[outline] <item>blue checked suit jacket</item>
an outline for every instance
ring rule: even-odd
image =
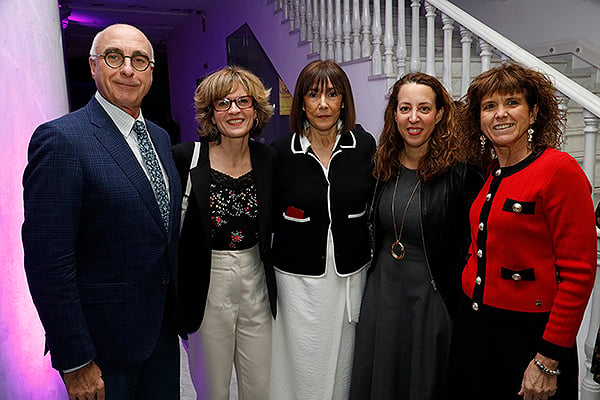
[[[28,152],[28,163],[23,176],[25,217],[22,231],[25,259],[25,269],[32,297],[46,333],[46,348],[50,351],[53,367],[60,370],[76,367],[94,359],[107,365],[123,365],[144,360],[149,356],[158,338],[165,305],[176,304],[172,298],[176,284],[176,252],[181,200],[181,185],[172,157],[167,131],[146,120],[148,131],[169,179],[170,201],[170,230],[166,231],[149,180],[120,132],[96,100],[92,99],[84,108],[39,126],[32,136]]]

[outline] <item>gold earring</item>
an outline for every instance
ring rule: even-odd
[[[484,135],[480,135],[480,152],[483,154],[485,152],[486,138]]]

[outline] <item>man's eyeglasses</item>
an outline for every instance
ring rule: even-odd
[[[106,64],[110,67],[114,69],[118,68],[124,64],[125,58],[129,58],[131,62],[132,67],[136,70],[140,72],[145,71],[151,64],[155,64],[147,56],[143,55],[126,56],[118,52],[108,52],[103,55],[101,54],[92,54],[91,57],[99,57],[103,58]]]
[[[253,97],[249,95],[244,96],[240,96],[236,98],[231,99],[227,98],[220,99],[213,101],[212,105],[216,111],[228,111],[234,102],[239,109],[247,109],[253,107]]]

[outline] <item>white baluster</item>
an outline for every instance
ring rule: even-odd
[[[352,31],[351,19],[350,8],[350,0],[344,0],[343,22],[342,26],[343,34],[343,43],[344,41],[343,49],[343,61],[351,61],[352,59],[351,35]]]
[[[454,94],[453,93],[452,86],[452,78],[451,74],[452,64],[452,38],[454,27],[454,23],[453,19],[442,13],[442,17],[444,38],[443,63],[443,76],[442,80],[444,84],[450,95]]]
[[[595,175],[596,153],[596,144],[599,131],[600,118],[595,115],[584,108],[583,110],[584,130],[585,139],[584,150],[583,168],[593,186],[595,183]]]
[[[295,30],[299,30],[300,28],[300,0],[294,0],[294,7],[293,5],[294,13],[294,28]]]
[[[365,58],[372,56],[371,55],[370,28],[371,22],[369,2],[371,0],[363,0],[362,17],[362,47],[361,45],[362,51],[362,57]]]
[[[481,60],[481,64],[482,72],[484,72],[490,69],[491,63],[492,50],[492,46],[481,38],[479,38],[480,54]]]
[[[305,43],[306,39],[307,32],[306,21],[306,0],[300,0],[299,5],[299,19],[300,41]]]
[[[313,17],[312,21],[313,27],[313,43],[314,41],[313,50],[315,52],[321,54],[320,43],[320,32],[319,34],[320,20],[319,16],[320,2],[322,0],[313,0]]]
[[[600,385],[594,381],[590,372],[591,360],[593,355],[593,351],[600,321],[600,238],[599,236],[597,248],[597,267],[594,287],[589,307],[591,307],[589,315],[590,319],[588,330],[584,345],[585,361],[584,360],[585,371],[585,375],[580,388],[580,400],[596,400],[600,399]],[[600,234],[600,232],[597,228],[597,234]]]
[[[334,38],[333,15],[333,5],[332,0],[327,0],[327,28],[326,32],[327,44],[327,59],[334,60],[335,56],[334,47]]]
[[[322,60],[326,60],[328,58],[327,53],[327,25],[326,20],[327,16],[326,11],[326,0],[320,0],[320,35],[321,41],[320,52],[320,56]]]
[[[288,20],[289,16],[289,9],[288,0],[282,0],[282,4],[283,16],[284,20]]]
[[[382,64],[381,41],[382,29],[381,25],[380,10],[380,0],[373,0],[373,21],[372,25],[373,47],[371,62],[372,72],[371,70],[372,75],[378,75],[382,74]]]
[[[313,0],[306,0],[306,39],[308,43],[309,47],[309,54],[314,53],[315,49],[313,31],[313,6],[312,4]]]
[[[384,19],[385,23],[384,28],[384,64],[383,71],[386,76],[392,76],[394,71],[393,58],[394,39],[393,32],[393,21],[392,0],[385,0],[385,12]]]
[[[335,61],[338,63],[342,62],[343,57],[342,40],[342,27],[341,4],[341,0],[335,0],[335,31],[334,29],[335,35],[335,40],[334,38],[335,46]]]
[[[461,26],[460,29],[461,40],[462,50],[462,59],[461,64],[462,68],[461,75],[461,91],[460,95],[463,96],[467,93],[471,80],[471,52],[472,36],[471,32],[467,29]]]
[[[352,43],[352,59],[358,59],[361,57],[360,34],[361,25],[360,16],[360,0],[353,0],[352,13],[352,27],[353,31],[352,36],[353,36]]]
[[[557,90],[556,93],[559,102],[558,106],[560,119],[566,123],[568,114],[569,104],[568,105],[570,98],[565,95],[561,92]],[[562,142],[561,147],[565,146]],[[567,133],[563,131],[563,135]],[[566,125],[564,128],[566,129]]]
[[[397,27],[398,25],[396,54],[397,60],[397,78],[399,79],[406,74],[406,58],[407,54],[406,45],[406,32],[405,9],[405,0],[398,0],[398,6],[397,8],[398,12]]]
[[[420,49],[420,45],[419,24],[419,18],[420,0],[412,0],[411,4],[412,12],[412,18],[411,49],[411,53],[410,68],[411,72],[421,71]]]
[[[426,18],[426,65],[425,72],[431,76],[435,76],[435,26],[436,8],[428,2],[425,2]]]

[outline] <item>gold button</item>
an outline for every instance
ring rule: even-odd
[[[536,300],[535,305],[539,307],[540,306],[542,305],[542,301],[538,300]]]
[[[477,285],[481,285],[482,280],[480,276],[477,276],[475,282]]]
[[[491,193],[488,193],[486,196],[486,201],[489,201],[491,198]]]
[[[522,210],[522,205],[519,203],[514,203],[512,206],[512,210],[516,213],[520,213]]]
[[[478,227],[479,230],[482,231],[484,230],[484,224],[485,223],[481,222]]]
[[[478,311],[479,308],[478,303],[474,302],[472,304],[472,308],[474,311]]]
[[[483,252],[480,248],[477,252],[477,256],[480,258],[482,258],[483,254]]]
[[[514,273],[511,277],[513,280],[518,281],[522,279],[521,275],[517,273]]]
[[[498,176],[497,177],[501,175],[501,169],[497,169],[499,170],[496,170],[494,174],[496,175],[494,176]]]

